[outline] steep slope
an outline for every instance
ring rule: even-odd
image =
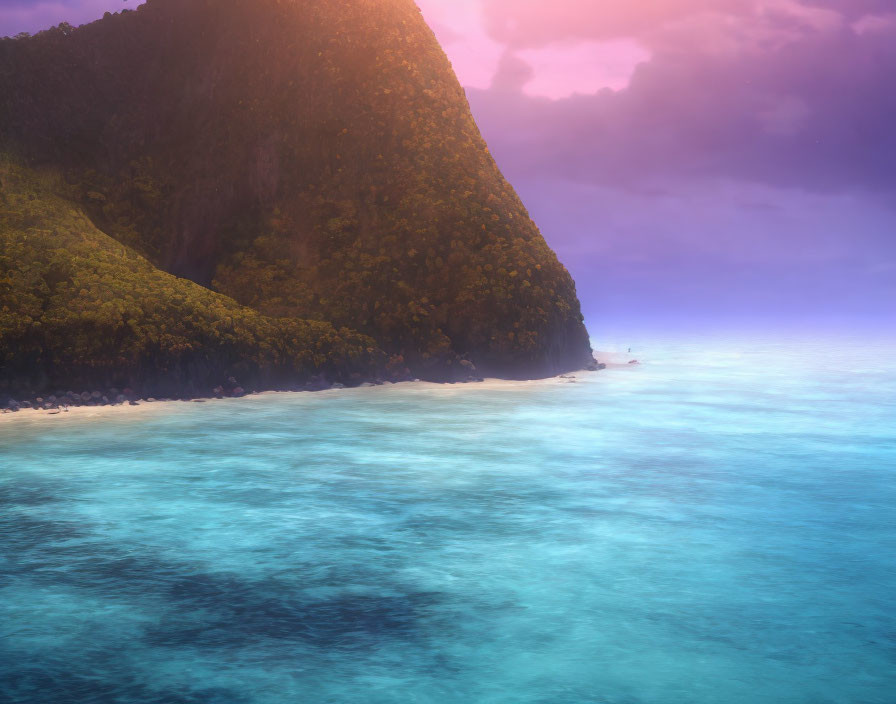
[[[268,318],[192,282],[161,272],[139,255],[97,230],[83,212],[47,190],[51,177],[42,178],[9,162],[0,162],[0,393],[51,389],[129,387],[149,395],[211,395],[212,389],[233,376],[248,386],[267,387],[298,383],[320,372],[347,383],[379,374],[384,357],[369,338],[319,322]]]
[[[572,279],[553,254],[488,153],[448,61],[411,0],[151,0],[137,11],[122,13],[78,29],[58,28],[30,39],[0,41],[0,145],[33,163],[63,166],[84,207],[104,231],[142,253],[158,267],[221,292],[268,315],[323,319],[368,333],[388,352],[402,355],[417,374],[435,379],[456,377],[461,359],[471,359],[482,371],[500,376],[535,377],[581,367],[591,359]]]

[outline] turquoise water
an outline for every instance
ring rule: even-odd
[[[18,703],[91,703],[473,702],[642,704],[719,703],[892,704],[896,699],[896,396],[893,348],[794,343],[786,347],[718,341],[711,344],[638,346],[643,365],[545,382],[452,386],[404,385],[193,404],[159,405],[92,418],[16,416],[0,417],[0,701]]]

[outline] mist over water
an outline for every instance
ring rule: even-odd
[[[162,405],[95,418],[18,416],[0,418],[0,701],[88,703],[474,702],[643,704],[789,703],[892,704],[896,683],[896,565],[896,373],[892,343],[702,340],[698,344],[637,340],[632,355],[643,364],[541,382],[446,386],[414,384],[192,404]]]

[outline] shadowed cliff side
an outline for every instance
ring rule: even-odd
[[[440,47],[411,0],[151,0],[135,12],[125,12],[77,29],[62,26],[28,39],[0,41],[0,147],[35,165],[62,167],[70,189],[98,227],[163,270],[218,291],[267,316],[325,320],[369,334],[386,352],[401,357],[417,375],[435,380],[462,377],[464,359],[476,364],[481,373],[505,377],[538,377],[582,367],[590,361],[590,348],[571,277],[547,246],[516,194],[497,169],[472,119],[466,99]]]

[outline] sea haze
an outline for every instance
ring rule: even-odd
[[[896,683],[896,566],[896,436],[896,345],[821,341],[636,342],[639,364],[539,382],[444,386],[416,384],[124,409],[94,418],[25,412],[0,418],[0,699],[10,702],[279,704],[283,702],[445,703],[892,704]]]

